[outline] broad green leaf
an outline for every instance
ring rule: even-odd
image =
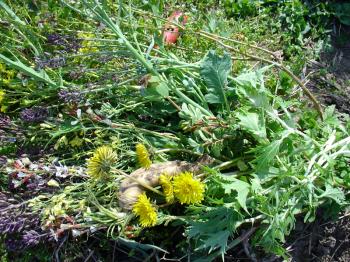
[[[245,97],[256,107],[269,108],[269,101],[268,94],[269,96],[269,91],[265,89],[264,84],[264,80],[263,75],[266,70],[270,68],[270,66],[268,66],[258,70],[241,74],[233,79],[237,84],[236,88],[236,92],[240,95]]]
[[[250,185],[247,183],[243,181],[236,179],[233,180],[228,183],[223,183],[222,186],[225,191],[225,194],[231,194],[232,191],[236,191],[237,192],[237,196],[236,198],[240,206],[249,214],[246,204],[247,197],[250,190]]]
[[[164,83],[159,83],[159,84],[153,87],[148,87],[145,92],[147,96],[156,96],[160,98],[166,97],[169,96],[169,90],[166,84]]]
[[[179,114],[179,116],[183,119],[189,120],[192,122],[190,123],[195,123],[198,121],[203,119],[204,117],[204,116],[200,110],[189,104],[183,103],[182,105],[182,109]]]
[[[205,97],[208,103],[215,104],[224,104],[228,106],[225,92],[225,88],[227,83],[227,78],[229,74],[231,69],[232,63],[230,55],[226,53],[221,57],[217,55],[215,51],[212,50],[208,52],[201,65],[200,72],[201,77],[205,82],[208,88],[208,93]]]
[[[280,139],[274,141],[268,145],[263,147],[259,148],[258,152],[259,154],[255,161],[257,164],[256,170],[262,170],[266,169],[269,165],[274,159],[279,152],[281,144],[282,144],[283,140],[284,139]]]
[[[256,113],[238,113],[236,117],[240,120],[239,124],[245,129],[250,132],[257,137],[265,139],[266,137],[266,133],[265,122],[263,118],[261,117]]]
[[[329,198],[335,201],[338,205],[344,204],[345,198],[344,192],[339,189],[340,188],[335,188],[328,184],[326,184],[326,187],[325,192],[318,196],[319,199],[325,198]]]
[[[350,3],[336,3],[335,5],[334,3],[335,12],[335,16],[339,18],[340,22],[346,25],[350,26]]]
[[[242,215],[232,209],[225,207],[217,207],[215,208],[211,208],[208,210],[203,210],[203,212],[200,216],[201,220],[190,221],[190,226],[187,232],[189,238],[193,238],[198,240],[198,245],[196,250],[208,249],[209,253],[215,250],[218,250],[218,253],[222,255],[225,253],[229,237],[236,229],[239,224],[242,220]]]
[[[161,98],[169,96],[169,89],[166,83],[162,82],[159,77],[155,76],[151,76],[151,77],[148,81],[148,85],[146,89],[145,90],[145,95],[148,96],[150,97],[148,98]]]

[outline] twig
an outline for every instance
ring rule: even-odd
[[[249,243],[249,238],[252,233],[250,235],[246,236],[244,240],[242,242],[245,254],[252,260],[250,261],[256,262],[258,261],[256,257],[256,254],[255,253],[251,251],[251,247]]]
[[[55,254],[56,262],[60,262],[59,255],[59,250],[60,250],[67,239],[68,237],[68,235],[66,235],[62,240],[60,244],[55,251]]]
[[[181,109],[180,106],[178,106],[168,95],[166,98],[180,113]]]
[[[337,252],[340,248],[341,246],[342,248],[342,245],[346,242],[344,241],[342,242],[341,242],[337,248],[336,248],[331,257],[329,261],[334,261],[333,258]],[[348,237],[347,235],[346,239]]]
[[[94,252],[94,250],[91,250],[89,254],[85,259],[84,262],[88,262],[89,260],[92,256]]]

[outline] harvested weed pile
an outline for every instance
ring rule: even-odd
[[[5,194],[1,194],[1,217],[0,234],[8,251],[16,254],[41,244],[51,243],[56,261],[63,257],[77,246],[80,253],[72,256],[107,260],[105,256],[94,249],[97,240],[101,249],[117,249],[135,259],[186,259],[190,261],[205,261],[225,258],[226,252],[240,244],[248,249],[252,246],[286,259],[289,251],[285,248],[286,238],[295,227],[297,218],[303,214],[305,222],[315,221],[319,207],[344,210],[348,203],[347,195],[350,184],[350,122],[348,117],[337,112],[333,106],[324,108],[277,52],[253,44],[239,37],[233,38],[216,33],[214,23],[201,29],[194,19],[179,11],[166,20],[160,16],[162,5],[138,3],[125,5],[104,1],[90,0],[73,2],[62,1],[60,8],[50,2],[46,7],[54,16],[44,12],[42,17],[34,16],[26,9],[16,12],[11,6],[0,1],[2,22],[10,26],[1,29],[4,40],[0,55],[1,88],[0,93],[1,111],[6,114],[0,116],[2,164],[0,168]]]

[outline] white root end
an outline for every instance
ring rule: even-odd
[[[198,163],[193,164],[183,161],[170,161],[168,162],[152,164],[149,169],[142,168],[138,169],[129,175],[133,178],[125,178],[121,183],[118,195],[119,203],[120,207],[126,210],[131,210],[133,206],[137,201],[140,194],[142,194],[146,189],[133,179],[137,178],[138,181],[142,182],[151,187],[155,187],[159,185],[159,179],[160,175],[165,173],[172,176],[177,175],[182,172],[187,171],[195,173],[198,173],[200,169],[200,164]]]

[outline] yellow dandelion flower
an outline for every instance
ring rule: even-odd
[[[139,220],[142,227],[148,227],[155,226],[157,222],[157,214],[156,210],[152,205],[150,201],[147,197],[145,193],[143,193],[138,197],[138,201],[134,204],[132,211],[135,215],[139,217]]]
[[[204,198],[204,184],[200,181],[194,178],[193,179],[193,174],[189,172],[184,172],[174,177],[173,181],[174,191],[175,196],[178,198],[181,204],[191,204],[200,203]]]
[[[136,146],[136,153],[138,162],[141,167],[146,168],[146,169],[150,167],[152,163],[149,157],[149,154],[146,148],[143,144],[139,143]]]
[[[93,155],[87,162],[87,173],[94,178],[99,179],[97,178],[102,178],[107,176],[113,164],[117,159],[117,155],[116,154],[111,147],[107,146],[102,146],[98,148],[97,148]]]
[[[171,178],[169,175],[163,174],[160,177],[160,183],[163,189],[164,194],[166,199],[166,202],[171,203],[174,201],[174,189],[172,184],[171,183]]]

